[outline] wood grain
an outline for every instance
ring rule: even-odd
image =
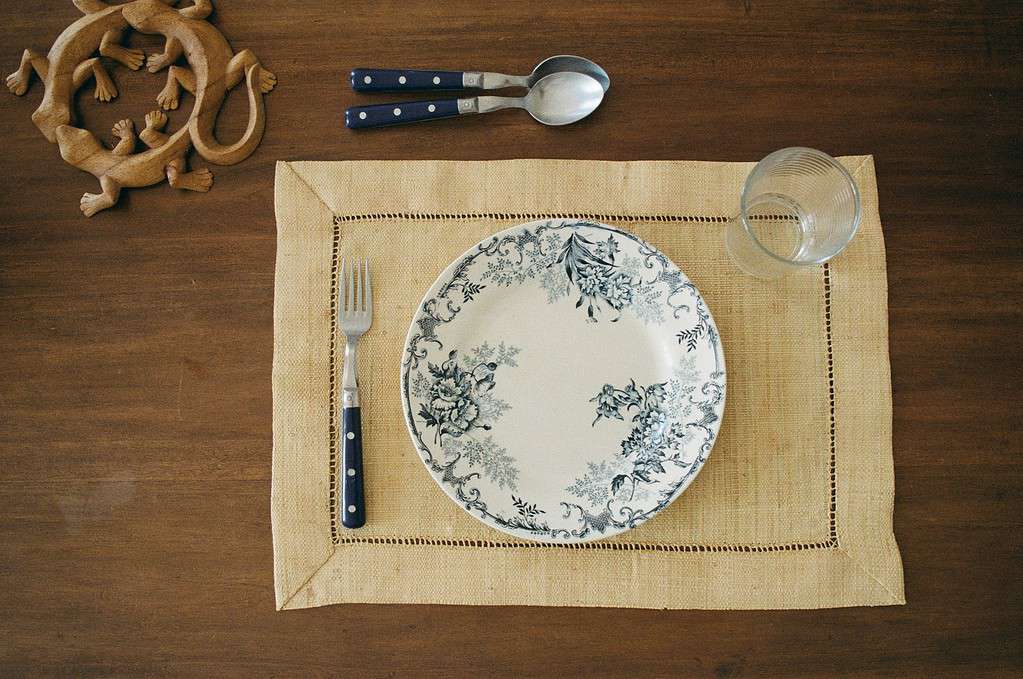
[[[0,675],[431,676],[1023,676],[1023,482],[1021,422],[1023,249],[1019,179],[1023,174],[1023,5],[1007,2],[723,2],[698,3],[542,2],[306,2],[218,0],[212,19],[237,51],[250,47],[281,82],[267,102],[267,130],[261,147],[243,164],[219,170],[215,192],[182,193],[163,187],[134,191],[93,220],[82,220],[77,203],[95,179],[66,165],[29,120],[42,90],[20,99],[0,91],[4,144],[0,157],[0,611]],[[875,154],[888,251],[897,487],[895,526],[905,562],[907,607],[815,611],[731,612],[379,606],[339,606],[275,614],[269,517],[272,306],[275,241],[272,188],[275,159],[565,158],[750,160],[794,143],[815,146],[835,154]],[[544,129],[519,111],[359,134],[342,129],[343,108],[395,96],[352,94],[345,75],[352,66],[477,68],[523,73],[552,53],[581,53],[606,66],[614,82],[601,109],[568,129]],[[78,12],[65,0],[5,3],[0,11],[0,63],[12,72],[25,46],[43,51]],[[106,105],[79,94],[80,119],[95,132],[151,110],[164,79],[110,65],[122,97]],[[232,95],[216,128],[219,139],[237,139],[245,127],[246,101]],[[130,34],[126,44],[158,53],[158,37]],[[170,127],[181,124],[193,104],[187,96]]]

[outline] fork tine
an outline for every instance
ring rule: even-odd
[[[357,259],[353,263],[356,273],[356,294],[354,311],[359,312],[363,311],[363,274],[360,268],[360,264]]]
[[[365,309],[368,314],[372,315],[372,308],[373,304],[372,302],[371,279],[368,258],[364,258],[364,263],[365,286],[366,294],[366,302]]]
[[[339,316],[343,315],[345,311],[345,292],[346,288],[345,284],[346,266],[346,262],[344,258],[342,258],[338,280],[339,289],[338,298],[338,312]]]
[[[346,313],[351,313],[354,309],[353,303],[354,289],[354,270],[353,262],[349,262],[348,269],[348,277],[346,295]]]

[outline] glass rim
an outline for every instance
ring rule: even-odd
[[[810,266],[824,263],[841,253],[849,244],[858,231],[861,222],[862,208],[861,197],[857,184],[847,169],[833,157],[822,151],[808,147],[794,146],[779,149],[769,154],[756,163],[744,182],[740,202],[740,212],[739,216],[744,230],[758,249],[771,258],[782,263],[793,266]],[[800,261],[779,256],[766,247],[757,237],[751,227],[746,215],[751,180],[758,167],[775,156],[795,151],[804,152],[817,156],[838,170],[845,178],[852,190],[855,202],[855,213],[853,217],[853,226],[846,238],[834,253],[812,260]]]

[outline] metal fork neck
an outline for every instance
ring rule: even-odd
[[[357,366],[357,340],[348,339],[345,348],[345,353],[344,368],[342,382],[342,407],[346,408],[359,407],[359,396],[356,364]]]

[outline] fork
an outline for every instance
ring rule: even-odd
[[[357,341],[371,327],[373,306],[368,259],[364,259],[361,273],[358,261],[343,261],[339,277],[341,286],[338,302],[338,321],[340,329],[346,337],[345,353],[342,386],[342,431],[343,451],[342,524],[348,528],[358,528],[366,524],[363,485],[362,442],[361,420],[357,371]]]

